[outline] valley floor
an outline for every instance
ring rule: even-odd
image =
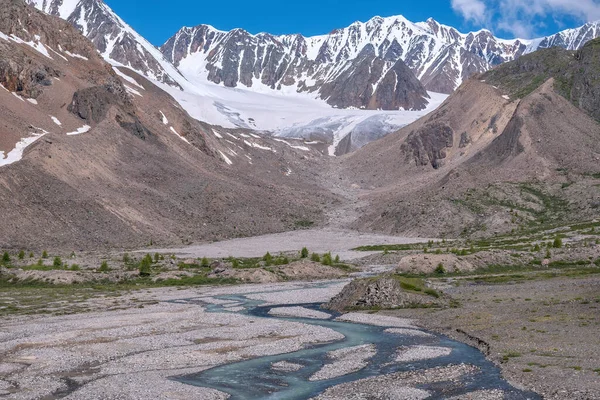
[[[72,288],[22,288],[2,289],[2,300],[13,298],[26,299],[33,308],[43,303],[46,315],[18,315],[2,317],[0,325],[0,394],[12,399],[139,399],[143,398],[166,399],[224,399],[226,395],[215,390],[180,383],[170,377],[192,374],[217,366],[265,356],[297,351],[307,345],[339,340],[339,333],[325,327],[239,314],[240,304],[217,297],[242,295],[271,304],[323,303],[341,290],[348,280],[307,284],[297,282],[211,287],[128,290]],[[494,284],[471,277],[433,278],[432,284],[457,300],[458,307],[443,309],[410,309],[351,315],[356,322],[392,324],[390,320],[410,329],[420,326],[477,347],[491,360],[500,366],[503,374],[513,386],[542,394],[544,399],[569,400],[600,399],[599,371],[600,347],[597,331],[600,321],[598,312],[600,276],[581,278],[560,277]],[[319,398],[328,399],[344,398],[357,389],[353,383],[335,386]],[[291,306],[284,314],[320,318],[321,313]],[[472,399],[502,399],[502,393],[489,390],[473,393]],[[390,381],[367,380],[385,398]],[[413,388],[396,388],[399,398],[417,398]],[[441,368],[435,377],[451,377],[452,371]],[[210,304],[224,307],[222,312],[209,313]],[[426,379],[406,375],[406,379]],[[467,365],[461,373],[470,374]],[[363,273],[371,269],[363,266]]]
[[[153,249],[145,249],[140,253],[155,253],[174,254],[180,258],[191,258],[206,257],[210,258],[239,257],[261,257],[266,253],[294,252],[304,247],[318,253],[330,252],[335,255],[339,255],[342,260],[348,260],[364,256],[368,253],[351,250],[357,247],[376,244],[400,244],[427,243],[429,239],[403,237],[370,233],[362,233],[356,231],[332,228],[321,229],[299,230],[246,238],[241,238],[211,243],[188,246],[181,248]]]
[[[600,399],[600,339],[597,334],[600,323],[600,276],[584,278],[570,278],[564,277],[497,284],[481,284],[464,282],[458,286],[449,285],[444,290],[460,303],[460,307],[444,309],[412,309],[387,311],[383,314],[417,319],[420,325],[445,334],[480,348],[489,358],[501,366],[504,376],[513,384],[540,393],[544,399],[569,400],[587,400]]]

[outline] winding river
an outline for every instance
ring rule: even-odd
[[[430,393],[429,399],[443,399],[485,389],[501,389],[504,393],[504,399],[517,400],[536,400],[541,399],[538,395],[516,389],[503,379],[499,369],[477,349],[444,336],[430,332],[426,335],[406,335],[384,332],[389,328],[335,320],[340,314],[330,313],[327,319],[274,316],[268,313],[272,308],[298,306],[323,312],[315,303],[276,306],[248,298],[249,294],[217,296],[213,298],[228,302],[227,308],[221,304],[208,304],[191,299],[185,301],[200,304],[210,312],[221,313],[234,312],[264,318],[273,318],[329,328],[342,334],[345,338],[335,342],[309,346],[295,352],[252,359],[219,366],[199,373],[172,378],[183,383],[215,389],[229,394],[232,400],[275,399],[297,400],[313,398],[333,386],[366,378],[402,372],[415,371],[460,364],[469,364],[478,368],[474,374],[466,374],[457,381],[420,384],[415,386]],[[328,352],[371,343],[377,352],[363,369],[336,378],[321,380],[308,380],[326,364],[332,360],[327,357]],[[452,349],[449,354],[436,358],[399,363],[396,358],[399,347],[432,346]],[[283,361],[299,365],[297,371],[283,371],[272,368],[272,364]],[[236,311],[227,310],[233,303],[240,308]]]

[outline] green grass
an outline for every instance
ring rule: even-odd
[[[393,275],[393,278],[399,282],[401,288],[406,291],[418,294],[422,294],[437,298],[440,298],[440,293],[432,289],[427,287],[424,280],[420,278],[401,276],[403,275]]]
[[[399,251],[418,250],[422,250],[425,243],[416,243],[414,244],[402,244],[380,245],[374,245],[362,246],[352,249],[354,251],[377,252],[382,251]]]

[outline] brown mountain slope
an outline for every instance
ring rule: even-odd
[[[9,154],[20,139],[46,133],[25,149],[22,160],[0,167],[0,202],[3,222],[0,226],[0,248],[40,248],[87,249],[105,247],[134,247],[152,243],[164,245],[281,231],[321,221],[323,204],[332,201],[334,197],[314,185],[315,175],[306,165],[318,167],[322,157],[319,152],[296,143],[276,141],[239,131],[219,130],[190,118],[169,95],[138,75],[121,69],[118,77],[113,68],[100,59],[90,43],[65,22],[41,13],[15,0],[1,0],[0,81],[7,90],[0,89],[0,151]],[[31,41],[38,50],[24,42]],[[79,129],[81,133],[68,136]]]
[[[476,233],[481,235],[538,227],[597,216],[600,197],[597,178],[600,167],[600,126],[591,118],[554,91],[554,79],[550,79],[521,100],[512,100],[498,88],[480,80],[469,80],[435,112],[398,132],[368,146],[356,153],[340,160],[340,170],[344,181],[373,189],[365,196],[369,203],[354,227],[396,233],[412,233],[436,237]]]

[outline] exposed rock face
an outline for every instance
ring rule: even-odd
[[[127,66],[149,78],[174,86],[180,86],[185,80],[179,73],[162,55],[158,50],[130,27],[119,17],[101,0],[83,0],[67,2],[63,0],[26,0],[35,7],[49,14],[60,17],[73,25],[95,45],[105,59]]]
[[[193,86],[185,77],[206,80],[229,87],[243,87],[255,89],[265,86],[272,89],[315,93],[333,106],[391,110],[402,108],[421,110],[428,104],[425,90],[450,94],[468,77],[541,48],[556,46],[577,50],[587,41],[600,35],[599,23],[590,23],[578,29],[568,30],[543,39],[529,40],[499,40],[486,30],[465,34],[430,19],[425,22],[413,23],[400,16],[385,18],[376,17],[365,23],[357,22],[343,29],[337,29],[326,35],[311,37],[296,35],[275,36],[267,33],[253,35],[241,29],[223,32],[206,25],[182,29],[161,47],[160,51],[133,30],[101,0],[26,0],[39,9],[67,20],[92,41],[105,59],[127,66],[153,80],[184,88]]]
[[[559,48],[545,49],[535,53],[524,56],[512,63],[503,65],[496,69],[485,74],[483,78],[500,87],[514,97],[522,97],[530,93],[550,78],[554,78],[556,91],[569,100],[576,106],[595,119],[600,121],[600,87],[597,82],[597,78],[600,71],[600,62],[598,56],[600,49],[600,39],[595,39],[588,42],[579,50],[575,52]],[[584,40],[595,31],[588,31],[583,37],[577,36],[580,40]],[[534,113],[542,113],[544,110],[538,108]],[[575,45],[570,42],[570,48]]]
[[[392,110],[404,109],[411,110],[420,110],[426,108],[428,95],[425,89],[404,63],[401,59],[395,62],[386,61],[376,55],[373,45],[367,45],[345,71],[333,80],[322,85],[319,91],[321,95],[330,105],[341,108],[350,108],[348,107],[375,109]]]
[[[187,76],[204,76],[210,81],[232,87],[242,86],[252,88],[258,85],[265,85],[275,90],[288,86],[298,91],[319,91],[326,100],[333,84],[343,82],[381,82],[398,60],[402,60],[428,90],[443,93],[452,93],[466,78],[539,49],[556,45],[569,49],[578,49],[587,41],[600,35],[600,24],[594,23],[575,30],[565,31],[544,39],[528,40],[500,40],[486,30],[464,34],[451,27],[442,25],[432,19],[419,23],[413,23],[400,16],[385,18],[376,17],[365,23],[357,22],[346,28],[335,30],[328,35],[309,37],[298,35],[276,36],[264,33],[253,35],[241,29],[225,32],[206,25],[182,29],[160,48],[165,56]],[[364,97],[371,96],[362,84],[348,89]],[[365,60],[366,54],[373,55],[378,59],[367,72]],[[199,62],[206,65],[205,71],[198,71]],[[336,97],[335,105],[346,103]],[[320,91],[323,84],[329,87]],[[382,62],[389,65],[382,69]],[[391,108],[395,103],[389,102]]]
[[[423,126],[415,131],[411,132],[402,147],[403,150],[413,157],[417,165],[424,166],[429,164],[436,169],[441,166],[442,160],[446,158],[446,149],[453,146],[454,134],[453,130],[446,124],[434,122]]]
[[[404,290],[401,286],[400,281],[392,277],[384,277],[373,278],[357,279],[348,284],[342,291],[322,307],[324,308],[341,312],[352,309],[389,308],[400,308],[421,305],[421,306],[442,304],[443,300],[424,294],[418,294]]]
[[[0,83],[7,89],[29,98],[36,98],[41,94],[43,87],[52,85],[52,78],[61,77],[61,71],[47,63],[41,62],[27,53],[14,51],[14,43],[27,42],[34,46],[39,46],[43,42],[52,49],[63,49],[83,56],[90,59],[97,58],[95,49],[89,42],[80,37],[77,31],[64,21],[51,19],[45,19],[43,15],[31,12],[22,1],[14,0],[7,0],[0,10],[0,32],[4,34],[7,38],[0,38]],[[61,35],[55,34],[60,30]]]
[[[80,118],[93,123],[99,123],[105,118],[108,111],[112,106],[117,106],[130,112],[133,112],[133,106],[124,88],[117,80],[110,84],[82,89],[74,93],[72,102],[68,107],[69,111],[79,116]]]

